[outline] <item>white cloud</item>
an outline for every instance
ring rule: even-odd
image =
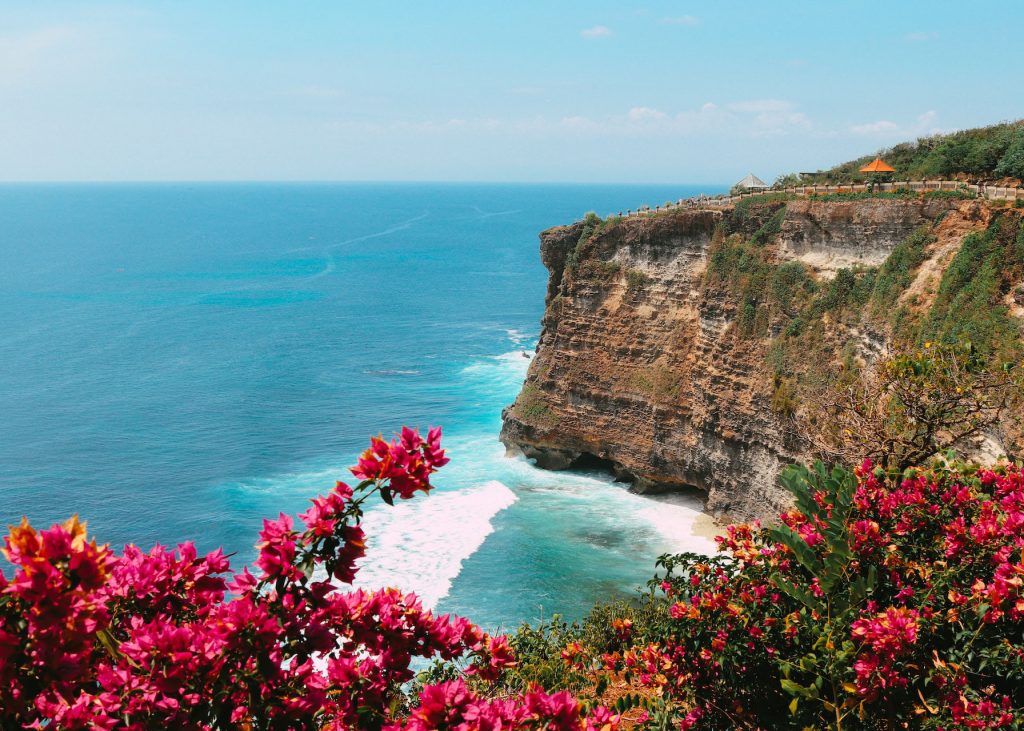
[[[850,131],[855,134],[867,136],[891,134],[900,128],[897,124],[889,120],[878,120],[878,121],[851,126]]]
[[[579,32],[581,36],[588,39],[596,39],[605,38],[611,36],[612,32],[608,27],[601,25],[597,25]]]
[[[809,130],[812,126],[809,118],[803,112],[786,112],[782,113],[761,113],[754,118],[755,132],[757,136],[789,134],[789,132]]]
[[[912,42],[924,42],[938,39],[939,35],[937,32],[932,32],[919,31],[906,34],[905,39]]]
[[[558,124],[563,128],[609,136],[647,137],[652,135],[670,137],[705,135],[732,135],[748,137],[776,136],[811,131],[813,126],[809,118],[792,103],[779,100],[755,100],[719,105],[713,102],[707,102],[697,108],[670,113],[648,106],[632,107],[623,114],[597,118],[579,116],[565,117]]]
[[[44,71],[45,67],[77,40],[79,35],[76,29],[66,26],[52,26],[21,33],[0,36],[0,84],[16,84],[24,82]]]
[[[601,125],[593,120],[584,116],[576,115],[562,118],[558,123],[560,127],[578,131],[591,131],[599,129]]]
[[[659,121],[667,118],[666,114],[658,110],[644,106],[631,108],[627,115],[630,122],[642,122]]]
[[[486,117],[396,120],[382,125],[337,121],[336,128],[356,128],[365,131],[371,127],[380,132],[389,130],[437,135],[528,135],[535,139],[594,138],[624,140],[697,138],[718,139],[759,138],[814,131],[811,121],[791,103],[779,100],[757,100],[720,104],[709,101],[695,108],[678,111],[667,111],[650,106],[636,106],[615,114],[600,116],[574,114],[561,117],[502,118]]]
[[[803,112],[798,111],[794,103],[779,99],[757,99],[732,102],[724,106],[725,110],[740,120],[741,127],[754,136],[769,136],[786,134],[795,131],[808,131],[812,126],[810,120]]]
[[[917,116],[914,121],[901,124],[888,120],[880,120],[873,122],[851,125],[848,130],[854,134],[864,136],[874,136],[883,137],[895,140],[901,138],[907,139],[920,136],[940,133],[944,130],[937,125],[938,114],[933,110],[929,110]]]
[[[700,24],[700,19],[691,15],[682,15],[684,16],[666,17],[662,18],[659,22],[662,24],[670,25],[691,26],[695,26]]]

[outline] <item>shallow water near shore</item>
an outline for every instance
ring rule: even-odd
[[[261,518],[304,509],[308,498],[331,487],[374,433],[389,434],[403,425],[443,424],[452,462],[437,477],[438,489],[427,498],[371,509],[366,518],[371,547],[359,580],[366,585],[394,584],[419,593],[432,607],[464,614],[492,628],[559,612],[577,618],[597,599],[630,592],[650,577],[656,555],[667,550],[707,550],[712,546],[698,496],[638,497],[605,475],[544,472],[506,453],[497,439],[501,411],[517,394],[539,334],[546,278],[537,250],[537,232],[596,210],[602,214],[699,192],[687,186],[350,185],[267,185],[0,185],[0,324],[0,522],[13,524],[24,514],[39,526],[79,513],[99,539],[114,544],[195,541],[202,551],[222,545],[239,562],[250,560]]]

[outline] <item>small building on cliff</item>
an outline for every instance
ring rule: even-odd
[[[755,192],[767,190],[770,186],[760,179],[751,173],[733,186],[733,190],[739,190],[743,192]]]

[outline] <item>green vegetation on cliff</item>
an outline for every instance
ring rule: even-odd
[[[1024,228],[1021,216],[997,216],[986,230],[968,235],[943,275],[935,301],[928,313],[910,329],[916,332],[918,341],[937,340],[948,342],[969,341],[985,354],[1006,362],[1019,360],[1022,354],[1019,323],[1009,315],[1005,297],[1024,277]]]
[[[1024,179],[1024,119],[1019,121],[960,131],[949,134],[923,137],[914,142],[902,143],[878,152],[896,171],[894,178],[898,180],[908,179],[966,177],[973,179],[994,179],[1009,178]],[[813,176],[815,182],[857,182],[865,180],[868,176],[857,171],[877,155],[871,154],[841,164]],[[795,177],[785,176],[786,182],[795,182]]]
[[[786,210],[784,206],[773,211],[749,238],[737,233],[726,236],[726,228],[736,229],[742,227],[732,220],[717,230],[709,250],[706,280],[709,285],[719,287],[734,298],[739,309],[737,319],[739,331],[746,337],[766,337],[772,334],[799,338],[827,315],[833,317],[855,316],[870,299],[875,287],[876,268],[840,269],[832,280],[818,281],[804,264],[793,261],[778,263],[773,250],[766,246],[779,231]],[[742,214],[745,218],[754,218],[755,214],[747,211]]]
[[[785,214],[785,202],[750,199],[726,217],[709,246],[705,285],[735,306],[735,332],[740,339],[763,341],[771,386],[770,407],[785,417],[800,416],[808,430],[821,433],[823,423],[838,423],[830,408],[842,410],[837,396],[862,387],[864,379],[877,381],[876,374],[864,373],[863,351],[885,340],[896,353],[934,343],[955,346],[969,344],[973,372],[987,369],[995,372],[1019,362],[1023,356],[1020,322],[1008,311],[1024,280],[1024,227],[1021,214],[1011,210],[995,211],[985,229],[967,235],[943,272],[936,291],[909,292],[936,239],[936,224],[923,225],[899,243],[881,265],[841,268],[830,278],[820,277],[799,261],[779,261],[774,240]],[[979,383],[969,379],[958,385]]]

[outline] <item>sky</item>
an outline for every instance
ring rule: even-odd
[[[0,0],[0,181],[276,180],[489,181],[729,184],[751,171],[768,181],[785,172],[821,169],[909,138],[1024,117],[1024,55],[1018,53],[1024,8],[1022,0],[762,1],[758,2],[509,0],[460,2],[183,0],[124,3]]]

